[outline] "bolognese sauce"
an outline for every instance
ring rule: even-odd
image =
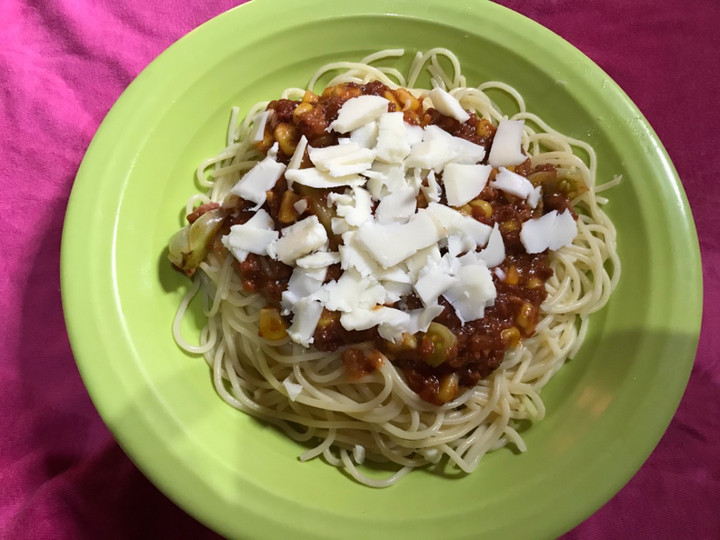
[[[533,166],[528,158],[523,164],[507,168],[527,178],[535,185],[543,185],[543,197],[534,209],[524,200],[487,185],[476,198],[456,210],[489,226],[498,225],[505,247],[506,259],[491,273],[497,294],[494,304],[486,309],[483,318],[462,323],[450,303],[439,297],[443,309],[425,332],[405,336],[398,342],[385,341],[374,328],[362,331],[346,330],[340,323],[339,313],[324,309],[314,333],[313,346],[319,351],[334,351],[344,347],[342,358],[350,378],[360,378],[378,368],[386,358],[401,370],[410,388],[427,402],[440,405],[454,399],[463,388],[471,388],[499,367],[507,350],[534,334],[542,303],[546,297],[545,283],[552,274],[546,252],[527,254],[520,240],[521,223],[553,210],[572,209],[572,199],[579,187],[566,179],[561,179],[553,165]],[[307,90],[301,100],[278,99],[269,103],[267,109],[273,111],[256,148],[266,154],[274,144],[278,144],[277,160],[287,164],[304,135],[310,146],[317,148],[338,144],[338,136],[328,128],[347,99],[363,95],[382,96],[389,101],[388,112],[402,111],[405,123],[420,126],[436,125],[448,133],[489,149],[496,129],[490,122],[472,113],[467,121],[462,123],[431,108],[423,111],[420,100],[403,88],[392,89],[378,81],[365,84],[347,83],[329,87],[320,95]],[[246,291],[260,294],[268,301],[260,316],[260,335],[272,339],[282,337],[290,321],[281,315],[280,301],[292,273],[292,267],[269,257],[250,253],[245,261],[232,263]],[[326,199],[332,190],[296,185],[291,191],[283,176],[267,194],[265,207],[279,229],[299,219],[298,202],[302,200],[308,213],[316,216],[327,232],[331,249],[336,249],[343,241],[331,228],[333,209]],[[225,250],[218,240],[234,224],[244,223],[252,215],[249,202],[234,196],[221,210],[215,205],[203,205],[187,216],[190,222],[198,219],[204,212],[226,210],[225,222],[214,243],[214,250]],[[411,293],[392,307],[412,309],[422,306],[420,300]],[[339,265],[332,265],[327,272],[326,282],[338,279],[342,272]],[[416,207],[422,208],[428,205],[421,190]],[[312,166],[306,149],[300,168]],[[490,180],[498,173],[492,169]]]

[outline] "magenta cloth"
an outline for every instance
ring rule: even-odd
[[[239,3],[228,0],[1,0],[0,5],[0,425],[0,538],[216,538],[215,534],[183,512],[146,480],[119,448],[92,405],[76,369],[63,321],[59,284],[60,238],[67,200],[83,154],[107,111],[136,75],[166,47],[199,24]],[[606,0],[600,3],[565,0],[501,1],[555,31],[591,57],[627,92],[657,131],[683,180],[699,232],[705,282],[704,321],[694,369],[681,404],[661,442],[634,478],[607,504],[565,537],[573,539],[638,538],[720,538],[720,217],[720,181],[718,169],[720,97],[720,5],[717,0]]]

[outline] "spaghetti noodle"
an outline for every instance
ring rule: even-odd
[[[182,349],[204,356],[212,369],[215,388],[222,399],[237,409],[274,424],[292,438],[300,442],[320,441],[299,457],[304,461],[320,456],[364,484],[375,487],[389,487],[412,469],[443,460],[469,474],[487,452],[511,444],[523,452],[526,446],[516,428],[521,420],[541,420],[546,412],[539,392],[556,372],[577,352],[588,329],[588,316],[605,305],[618,280],[621,266],[615,250],[616,231],[600,205],[607,201],[596,195],[616,182],[595,186],[597,159],[591,145],[556,132],[539,117],[527,111],[522,96],[508,85],[489,81],[475,88],[467,87],[458,59],[447,49],[433,49],[414,58],[406,79],[397,69],[377,66],[380,61],[405,54],[402,50],[381,51],[358,62],[339,62],[324,66],[310,79],[310,90],[335,73],[324,86],[365,85],[375,80],[393,90],[406,89],[420,101],[429,91],[415,88],[422,73],[428,73],[432,86],[447,90],[462,106],[491,127],[491,133],[506,116],[488,96],[498,91],[513,99],[518,110],[509,119],[523,121],[522,148],[529,158],[524,166],[537,183],[543,181],[543,166],[551,183],[563,178],[565,193],[577,218],[577,234],[570,244],[548,254],[547,263],[550,269],[532,335],[504,347],[497,366],[469,388],[456,389],[443,399],[424,399],[408,382],[408,372],[388,359],[388,350],[381,350],[361,376],[350,376],[343,358],[351,346],[367,351],[363,343],[349,343],[335,350],[321,350],[296,343],[281,330],[274,340],[261,336],[261,320],[269,295],[248,291],[247,272],[238,271],[237,261],[216,240],[226,222],[231,190],[242,176],[262,159],[262,132],[258,132],[261,113],[269,108],[267,102],[256,104],[240,122],[238,109],[233,109],[225,150],[199,165],[196,179],[208,192],[191,196],[186,209],[205,236],[194,255],[199,257],[193,285],[181,303],[173,327],[173,335]],[[192,298],[199,293],[205,300],[208,322],[201,332],[199,345],[190,344],[180,335],[180,322]],[[381,480],[361,467],[365,461],[392,463],[396,472]],[[193,245],[192,231],[171,240],[171,256],[181,246]],[[305,89],[286,89],[281,98],[300,102],[308,96]],[[255,273],[273,276],[283,268],[265,266]],[[494,274],[496,284],[509,279],[505,268]],[[209,239],[214,237],[216,250],[210,247]]]

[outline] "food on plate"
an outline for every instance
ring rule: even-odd
[[[193,286],[183,300],[173,326],[174,337],[185,350],[206,356],[218,394],[232,406],[277,425],[293,439],[314,444],[300,459],[322,457],[367,486],[390,486],[412,469],[443,460],[467,473],[473,471],[485,453],[509,444],[524,452],[525,446],[517,428],[519,421],[543,419],[545,411],[539,392],[557,370],[578,351],[587,330],[589,315],[604,306],[620,275],[614,227],[600,206],[607,201],[596,194],[620,180],[595,186],[596,156],[590,145],[557,132],[527,109],[519,92],[497,81],[469,88],[454,54],[444,48],[416,54],[407,76],[383,64],[405,53],[400,50],[381,51],[358,62],[327,64],[313,76],[307,89],[287,89],[279,99],[255,105],[242,120],[234,108],[225,149],[199,166],[197,177],[208,192],[193,195],[187,203],[187,224],[168,242],[171,264],[193,278]],[[191,299],[199,292],[206,301],[207,322],[197,346],[184,341],[178,327]],[[361,464],[391,462],[396,471],[381,479]],[[490,98],[500,93],[513,99],[517,110],[504,114]]]

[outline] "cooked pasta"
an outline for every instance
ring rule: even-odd
[[[192,271],[194,283],[181,303],[172,330],[181,348],[205,357],[212,370],[214,385],[221,398],[233,407],[277,426],[291,438],[312,446],[300,455],[301,462],[319,457],[373,488],[390,486],[411,470],[442,461],[469,474],[487,452],[509,445],[526,451],[517,423],[542,420],[546,412],[539,393],[557,371],[580,350],[592,314],[605,305],[620,276],[615,229],[600,206],[607,201],[596,194],[614,182],[596,186],[597,157],[591,145],[558,132],[528,110],[519,91],[497,81],[469,88],[456,56],[444,48],[416,54],[406,77],[395,68],[380,66],[405,51],[384,50],[356,62],[337,62],[322,67],[310,79],[308,89],[290,88],[279,97],[296,103],[288,118],[310,110],[321,96],[365,86],[374,81],[391,90],[388,98],[405,111],[449,125],[450,121],[430,108],[439,106],[417,82],[428,74],[431,88],[443,89],[473,116],[474,134],[487,129],[486,148],[501,121],[522,121],[521,145],[527,161],[510,169],[546,191],[538,208],[494,188],[492,201],[477,197],[455,210],[495,226],[504,237],[508,257],[490,273],[498,294],[496,301],[516,302],[510,323],[501,306],[487,305],[486,317],[496,316],[497,365],[476,367],[470,380],[463,374],[469,369],[419,365],[413,351],[397,353],[398,345],[367,330],[354,341],[321,348],[316,327],[314,343],[299,343],[287,333],[292,313],[277,317],[256,275],[279,276],[287,269],[265,256],[245,259],[262,263],[260,270],[238,260],[218,238],[228,234],[228,216],[239,207],[232,188],[270,152],[290,160],[299,140],[291,122],[283,129],[262,128],[262,113],[275,107],[273,114],[280,115],[277,102],[256,104],[241,120],[239,110],[233,109],[225,149],[197,167],[197,181],[208,191],[189,197],[186,211],[195,221],[171,241],[171,254],[184,253],[172,261],[182,267],[188,260],[188,246],[196,250]],[[493,215],[519,208],[528,215],[547,214],[552,189],[575,215],[577,232],[570,244],[531,258],[522,253],[512,258],[509,237],[517,238],[520,213],[501,222]],[[454,347],[476,339],[467,320],[458,325],[452,314],[408,338],[417,346],[421,339],[450,340]],[[188,343],[180,334],[180,322],[192,298],[199,294],[204,300],[207,320],[198,345]],[[496,91],[514,100],[516,110],[509,115],[497,108],[490,96]],[[368,462],[391,463],[396,471],[382,479],[362,466]],[[427,168],[417,174],[419,201],[428,190]],[[286,197],[292,202],[310,198],[318,191],[298,188],[298,194]],[[194,245],[190,229],[198,222],[206,235]],[[317,325],[339,324],[326,307]],[[352,374],[353,358],[359,362],[361,372]],[[291,212],[308,211],[301,202]],[[304,166],[308,166],[308,153],[300,154]],[[540,296],[531,290],[539,286],[545,290]],[[394,306],[411,306],[404,298]],[[287,287],[286,274],[277,282]],[[327,145],[318,135],[316,146]],[[250,216],[249,203],[241,209]],[[442,326],[439,336],[429,334]]]

